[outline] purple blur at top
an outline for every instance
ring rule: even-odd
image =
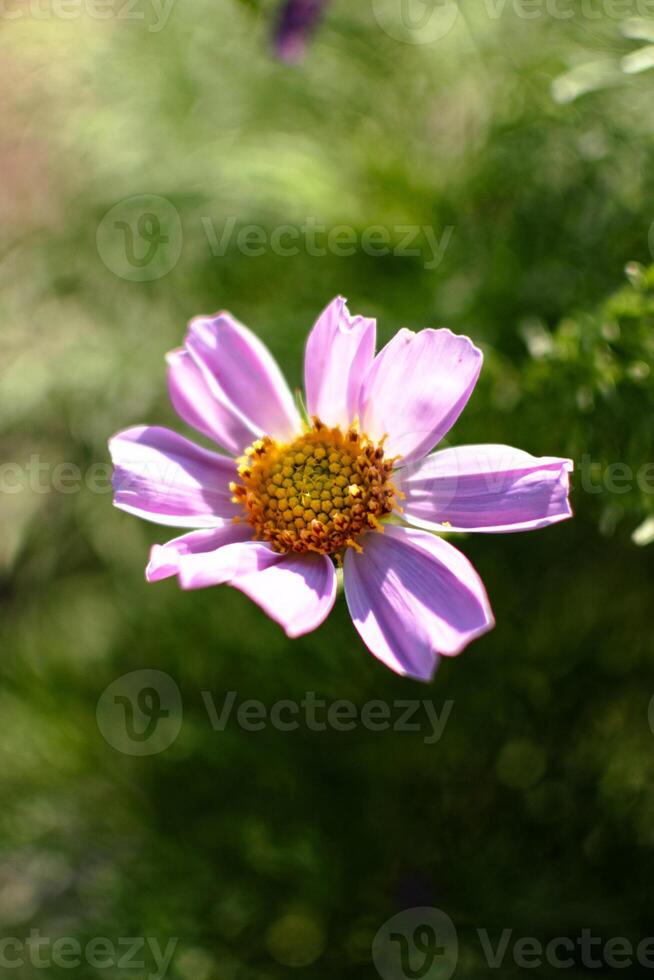
[[[315,29],[323,13],[327,0],[286,0],[282,8],[274,38],[275,51],[280,58],[287,62],[295,62],[301,59],[306,50],[308,40]]]

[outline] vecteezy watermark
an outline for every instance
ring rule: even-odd
[[[113,681],[100,696],[96,711],[96,718],[99,729],[108,744],[121,753],[133,756],[147,756],[157,754],[169,748],[176,740],[182,727],[183,711],[180,691],[175,681],[167,674],[158,670],[144,669],[131,672]]]
[[[93,462],[84,468],[71,461],[55,462],[32,452],[25,462],[9,461],[0,464],[0,495],[11,496],[26,492],[41,495],[55,494],[72,495],[83,491],[100,495],[110,494],[115,489],[112,484],[113,466],[108,462]],[[636,489],[645,495],[654,495],[654,462],[644,462],[636,467],[620,461],[605,463],[595,460],[588,454],[583,454],[575,465],[573,479],[583,492],[591,495],[608,494],[624,495]],[[156,460],[147,459],[132,468],[130,472],[121,471],[119,488],[123,491],[149,483],[156,484],[158,494],[164,499],[167,492],[176,493],[182,475],[177,464],[166,459]],[[497,471],[483,472],[480,467],[479,482],[489,493],[498,494],[510,489],[516,479],[511,465],[513,457],[509,449],[506,456],[507,467],[503,469],[503,459],[499,456],[493,457]],[[456,497],[460,477],[469,473],[469,454],[461,462],[460,476],[455,465],[439,482],[439,502],[443,506]],[[397,475],[399,483],[416,468],[410,464]]]
[[[94,462],[84,469],[78,465],[69,461],[53,462],[45,459],[33,452],[25,463],[7,462],[0,464],[0,494],[13,495],[26,492],[42,495],[57,493],[65,495],[75,494],[83,490],[96,494],[109,494],[112,490],[112,466],[108,463]]]
[[[450,980],[458,961],[458,940],[456,928],[448,915],[439,909],[427,907],[406,909],[395,915],[382,925],[372,942],[372,962],[383,980]]]
[[[14,936],[0,937],[0,968],[4,970],[22,970],[25,966],[45,970],[54,968],[71,970],[86,966],[99,971],[112,970],[141,971],[139,976],[150,980],[163,980],[169,970],[178,942],[178,937],[168,939],[165,946],[155,937],[123,937],[113,940],[107,937],[94,937],[83,943],[72,937],[53,938],[41,935],[40,930],[32,929],[27,937],[21,938]]]
[[[448,700],[438,707],[428,699],[371,700],[359,705],[347,699],[327,700],[308,690],[300,700],[280,699],[268,705],[257,699],[238,700],[237,691],[229,691],[220,696],[204,689],[199,695],[213,732],[224,732],[229,724],[246,732],[260,732],[268,728],[287,734],[303,729],[315,733],[330,731],[346,734],[360,728],[375,734],[391,732],[419,734],[426,745],[433,745],[440,741],[453,708],[453,701]],[[127,755],[142,756],[157,754],[170,747],[180,734],[183,716],[182,700],[179,687],[171,676],[162,671],[144,669],[129,673],[113,681],[100,695],[96,713],[99,730],[107,742],[118,751]]]
[[[588,454],[583,454],[577,466],[582,491],[592,495],[607,493],[621,495],[629,493],[636,487],[642,494],[654,494],[654,462],[645,462],[635,468],[626,463],[617,461],[603,465],[592,460]]]
[[[411,44],[430,44],[444,38],[454,27],[459,16],[459,7],[456,0],[372,0],[372,8],[375,18],[382,29],[392,39]]]
[[[380,700],[370,700],[359,706],[347,699],[327,700],[316,696],[315,692],[309,690],[301,700],[281,699],[268,706],[259,700],[251,699],[241,701],[236,708],[237,692],[229,690],[219,705],[211,692],[202,691],[202,698],[214,731],[224,731],[231,719],[244,731],[257,732],[269,727],[281,732],[293,732],[302,728],[314,732],[332,731],[346,733],[361,728],[374,733],[393,732],[424,733],[422,741],[431,746],[439,741],[452,711],[453,701],[447,700],[438,711],[433,702],[425,699],[406,699],[387,702]]]
[[[270,229],[258,224],[238,225],[237,217],[231,216],[218,224],[205,215],[201,221],[213,257],[222,257],[232,248],[244,256],[259,257],[269,253],[281,257],[293,257],[304,254],[314,257],[350,257],[360,253],[373,257],[391,256],[402,258],[421,258],[424,270],[432,271],[440,266],[452,237],[454,226],[445,226],[439,234],[431,225],[371,225],[361,229],[345,224],[328,226],[310,215],[298,224],[281,224]]]
[[[120,278],[136,282],[152,281],[167,275],[176,265],[182,252],[183,236],[180,216],[173,204],[165,198],[155,195],[137,195],[118,202],[104,215],[97,229],[96,242],[98,253],[107,268]]]
[[[647,715],[648,719],[648,724],[653,735],[654,733],[654,695],[652,695],[648,705]]]
[[[577,937],[557,936],[544,940],[531,936],[516,936],[513,929],[505,928],[498,934],[485,929],[477,929],[476,934],[487,965],[492,969],[499,969],[511,962],[520,969],[538,969],[544,966],[563,969],[569,969],[575,967],[595,970],[605,968],[625,968],[637,964],[646,968],[654,968],[654,937],[646,937],[635,945],[624,937],[611,937],[607,939],[594,935],[591,928],[582,928]]]
[[[432,271],[441,265],[454,231],[454,226],[448,225],[439,230],[430,225],[404,224],[389,225],[374,224],[361,228],[346,224],[328,225],[309,215],[297,224],[286,223],[268,227],[261,224],[239,224],[237,217],[229,216],[219,222],[206,215],[198,219],[212,258],[222,258],[230,251],[253,259],[269,254],[286,259],[304,254],[312,257],[350,257],[360,253],[375,258],[392,257],[420,259],[425,270]],[[96,241],[98,253],[105,266],[119,278],[137,282],[151,281],[163,277],[175,268],[182,251],[184,236],[180,214],[171,202],[157,195],[138,195],[121,200],[106,212],[97,228]]]
[[[592,928],[582,928],[576,936],[555,936],[544,939],[516,934],[513,929],[491,930],[477,927],[472,934],[472,941],[489,969],[494,970],[513,968],[534,970],[546,967],[562,969],[622,969],[637,965],[654,970],[654,936],[646,937],[635,943],[622,936],[606,938],[593,934]],[[406,909],[395,915],[381,926],[372,942],[372,960],[382,980],[447,980],[455,974],[459,957],[459,945],[457,931],[450,917],[440,909],[428,907]],[[471,941],[467,929],[466,938]]]
[[[0,20],[15,21],[21,19],[70,21],[79,19],[84,16],[92,20],[104,21],[109,20],[140,22],[145,24],[149,32],[158,33],[166,26],[175,0],[0,0]]]
[[[537,21],[545,19],[560,21],[572,20],[596,22],[604,19],[619,21],[632,17],[654,17],[654,0],[478,0],[475,11],[477,15],[481,12],[491,21],[498,21],[506,14],[511,14],[522,21]],[[371,0],[374,16],[385,33],[395,40],[411,44],[429,44],[440,40],[450,33],[459,19],[463,0]]]

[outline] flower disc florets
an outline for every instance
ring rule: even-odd
[[[362,549],[355,539],[364,531],[380,528],[380,520],[395,508],[397,493],[390,480],[395,460],[385,458],[382,444],[375,443],[353,426],[343,432],[339,427],[329,428],[314,417],[312,427],[289,444],[280,444],[266,436],[254,442],[239,463],[238,471],[241,482],[231,485],[235,501],[242,504],[257,539],[269,541],[276,552],[314,552],[338,555],[347,547]]]

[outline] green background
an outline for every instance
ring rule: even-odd
[[[275,61],[268,42],[276,5],[202,0],[175,4],[160,31],[143,0],[138,20],[117,3],[111,18],[38,16],[22,5],[22,17],[0,19],[3,195],[0,216],[0,419],[2,459],[24,473],[22,490],[5,474],[0,512],[0,937],[26,937],[32,927],[51,937],[179,937],[169,976],[177,980],[375,977],[370,941],[385,921],[406,907],[428,905],[447,911],[459,933],[458,977],[549,975],[519,968],[508,953],[501,969],[489,970],[475,930],[535,937],[624,936],[635,942],[653,933],[654,739],[648,720],[654,650],[651,544],[654,323],[654,275],[647,271],[654,234],[654,117],[651,73],[627,74],[621,60],[646,44],[647,25],[624,27],[636,4],[569,5],[574,17],[528,16],[512,5],[465,4],[445,37],[393,36],[399,4],[334,2],[303,64],[291,68]],[[229,587],[183,594],[173,581],[147,586],[142,575],[149,547],[172,534],[113,509],[105,481],[87,486],[92,465],[107,463],[106,438],[121,428],[144,422],[177,426],[166,396],[164,352],[180,344],[189,318],[226,307],[267,341],[293,385],[300,383],[304,339],[318,311],[339,292],[354,311],[378,317],[380,343],[401,327],[449,326],[484,347],[485,371],[450,443],[503,442],[540,454],[574,457],[574,520],[531,534],[458,538],[486,583],[498,625],[424,686],[393,676],[359,642],[342,599],[318,632],[292,642],[252,604]],[[425,745],[426,731],[244,731],[233,718],[222,733],[211,729],[201,691],[273,703],[307,696],[364,703],[419,698],[453,706],[440,742]],[[185,720],[172,747],[144,758],[119,752],[99,732],[95,710],[104,689],[123,674],[147,668],[168,673],[181,689]],[[157,278],[141,282],[102,218],[115,206],[128,222],[139,217],[138,194],[164,197],[181,223],[162,223],[177,264]],[[354,228],[355,255],[245,254],[234,236],[244,226],[304,225]],[[425,256],[367,255],[360,238],[373,224],[391,230],[414,224],[452,233],[440,265],[425,269]],[[146,977],[149,969],[91,968],[49,969],[51,976]],[[86,479],[67,493],[52,485],[56,465],[74,463]],[[220,234],[230,219],[236,228],[222,255],[212,254],[206,227]],[[5,974],[29,979],[45,972],[28,964]],[[46,467],[37,487],[26,468],[35,458]],[[566,976],[598,975],[579,962]]]

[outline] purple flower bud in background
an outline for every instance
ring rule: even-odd
[[[279,58],[289,63],[298,61],[304,55],[309,38],[315,29],[320,19],[327,0],[286,0],[281,10],[274,40],[275,50]]]

